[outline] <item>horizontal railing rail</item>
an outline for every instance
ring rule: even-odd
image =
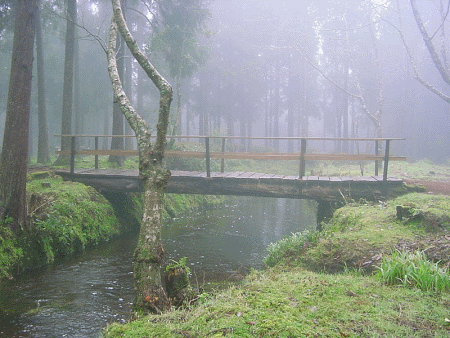
[[[315,137],[249,137],[227,136],[171,136],[167,139],[197,139],[204,140],[205,147],[204,151],[191,151],[169,150],[165,151],[165,157],[205,158],[206,162],[206,171],[207,177],[211,177],[211,170],[210,159],[221,159],[221,172],[224,172],[224,159],[230,159],[279,160],[294,160],[299,161],[299,179],[305,176],[306,161],[375,161],[375,176],[378,176],[379,163],[383,161],[383,181],[387,180],[388,167],[389,161],[405,161],[407,157],[401,156],[394,156],[390,155],[390,147],[391,141],[405,140],[401,138],[337,138]],[[71,137],[71,150],[61,150],[54,152],[58,155],[70,156],[70,171],[73,175],[75,168],[75,155],[90,155],[95,157],[95,169],[99,169],[99,161],[98,156],[112,155],[119,156],[138,156],[138,150],[109,150],[99,149],[99,138],[130,137],[136,137],[131,135],[54,135],[58,137]],[[230,152],[225,151],[226,140],[297,140],[300,144],[300,152],[292,153],[276,152],[272,153],[266,152]],[[325,153],[307,153],[307,141],[347,141],[356,142],[365,141],[374,142],[374,154]],[[89,137],[94,138],[94,149],[86,149],[76,150],[76,138]],[[221,151],[211,151],[210,139],[221,139]],[[384,142],[384,154],[380,154],[380,143]]]

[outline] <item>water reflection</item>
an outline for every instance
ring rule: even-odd
[[[193,272],[199,273],[208,280],[216,280],[233,274],[233,271],[246,271],[250,268],[261,268],[263,259],[267,253],[266,249],[270,243],[278,240],[295,232],[314,228],[316,223],[316,203],[312,201],[244,197],[231,199],[225,207],[212,210],[202,210],[191,217],[185,217],[171,220],[163,228],[164,245],[171,259],[177,260],[186,256]]]
[[[81,257],[25,278],[1,285],[0,290],[0,337],[47,338],[60,337],[98,337],[100,330],[110,322],[125,322],[129,317],[133,297],[132,256],[137,240],[137,235],[127,239],[121,239],[105,246],[91,250]],[[182,218],[170,220],[163,228],[164,244],[170,259],[176,260],[186,256],[194,274],[199,282],[235,278],[244,273],[250,268],[260,268],[268,245],[292,233],[316,226],[315,203],[306,201],[260,198],[229,198],[225,206],[213,209],[204,209]]]
[[[117,240],[106,246],[92,250],[80,258],[69,261],[48,270],[2,286],[0,301],[2,312],[0,316],[0,337],[79,337],[99,337],[99,331],[110,322],[124,322],[129,318],[133,296],[132,273],[132,265],[131,258],[136,242],[135,238]]]

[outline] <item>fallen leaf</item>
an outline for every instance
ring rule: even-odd
[[[251,325],[256,325],[256,322],[250,321],[246,321],[246,324]]]
[[[242,312],[240,311],[235,315],[238,317],[242,316]]]

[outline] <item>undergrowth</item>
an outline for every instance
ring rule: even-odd
[[[439,267],[439,262],[430,262],[423,251],[409,252],[394,251],[392,255],[384,258],[379,268],[377,275],[387,284],[398,284],[411,287],[416,287],[424,291],[442,292],[450,289],[450,277],[446,268]]]

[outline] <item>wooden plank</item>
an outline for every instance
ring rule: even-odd
[[[223,179],[227,174],[220,172],[211,172],[211,178],[218,179]]]
[[[254,172],[245,172],[236,177],[238,179],[245,179],[249,178],[255,174]]]
[[[317,181],[319,180],[319,176],[305,176],[303,179],[307,181]]]
[[[267,160],[299,160],[299,154],[295,153],[243,153],[221,152],[210,152],[210,158],[225,159],[244,159]],[[304,159],[310,161],[327,160],[350,161],[367,161],[384,160],[384,155],[358,154],[322,154],[304,153]],[[133,150],[93,150],[87,149],[76,151],[76,155],[82,155],[93,156],[97,155],[102,156],[107,156],[111,155],[118,156],[137,156],[139,151]],[[205,152],[183,151],[165,151],[165,157],[199,158],[205,158]],[[402,156],[389,156],[389,161],[406,161],[406,157]],[[70,155],[71,151],[55,151],[55,154],[60,155]]]
[[[283,179],[283,181],[290,181],[294,182],[298,180],[298,176],[285,176]]]
[[[353,182],[376,182],[377,180],[370,176],[360,176],[358,177],[354,177],[352,178]]]
[[[225,177],[223,178],[228,179],[235,178],[241,175],[244,172],[233,172],[235,173],[231,173]]]
[[[252,179],[258,179],[258,180],[265,175],[267,174],[261,173],[255,173],[252,177]]]
[[[276,175],[274,174],[264,174],[260,176],[259,179],[261,180],[265,180],[270,179]]]

